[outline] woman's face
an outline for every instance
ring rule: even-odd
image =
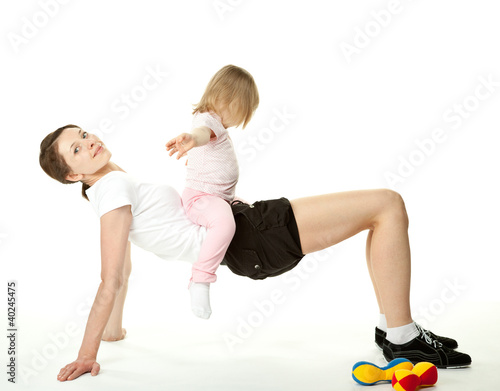
[[[107,149],[102,141],[94,135],[84,131],[79,128],[68,128],[61,133],[58,142],[58,149],[60,154],[64,159],[72,171],[67,179],[72,180],[81,180],[84,175],[90,175],[94,174],[106,165],[110,160],[111,156],[111,152]]]

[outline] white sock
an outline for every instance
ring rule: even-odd
[[[205,319],[209,319],[212,312],[210,304],[209,291],[210,287],[210,283],[201,283],[191,282],[189,289],[191,297],[191,308],[193,313],[198,317]]]
[[[398,344],[399,345],[404,344],[412,340],[419,335],[419,331],[416,327],[414,322],[403,326],[391,328],[387,328],[387,334],[386,339],[390,342],[394,344]]]
[[[387,331],[387,321],[384,314],[380,314],[378,318],[378,326],[377,326],[380,330],[388,332]]]
[[[386,332],[387,332],[387,324],[385,314],[380,314],[379,317],[379,321],[378,328],[383,331]]]

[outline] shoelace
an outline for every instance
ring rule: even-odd
[[[420,334],[420,338],[425,340],[426,343],[430,345],[434,346],[434,348],[440,348],[442,347],[442,343],[432,338],[428,333],[429,332],[419,325],[415,323],[415,325]]]

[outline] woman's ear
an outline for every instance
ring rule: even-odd
[[[80,181],[83,177],[83,175],[81,174],[68,174],[65,179],[69,181],[76,182]]]

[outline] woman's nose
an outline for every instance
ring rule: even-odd
[[[96,145],[102,143],[97,139],[96,138],[91,136],[91,137],[88,138],[87,141],[88,148],[91,149],[95,147]]]

